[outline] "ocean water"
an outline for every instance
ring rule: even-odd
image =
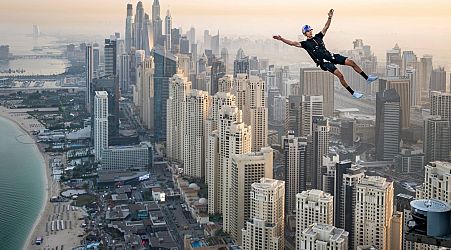
[[[11,250],[22,249],[29,233],[42,208],[44,196],[44,170],[45,166],[40,153],[36,147],[29,143],[33,140],[14,123],[4,118],[0,117],[0,249]]]

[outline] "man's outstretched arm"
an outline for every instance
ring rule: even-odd
[[[331,21],[334,11],[335,10],[331,9],[328,14],[328,19],[324,27],[321,32],[322,32],[323,35],[325,35],[331,23]]]
[[[296,41],[293,41],[283,38],[279,35],[275,36],[272,37],[276,40],[279,40],[285,43],[286,44],[291,45],[289,46],[301,47],[301,46],[300,42]]]

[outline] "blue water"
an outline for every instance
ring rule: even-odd
[[[20,142],[30,142],[32,139],[24,134],[22,130],[12,122],[4,118],[0,117],[0,250],[9,250],[22,249],[29,233],[41,209],[44,195],[44,163],[40,153],[34,144],[25,144]],[[19,137],[20,143],[16,138]]]

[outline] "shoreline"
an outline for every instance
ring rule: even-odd
[[[42,165],[45,167],[44,172],[42,177],[44,181],[43,200],[41,204],[41,208],[34,222],[22,247],[22,249],[26,249],[30,246],[33,236],[37,237],[36,236],[38,227],[44,223],[45,223],[44,217],[45,211],[50,210],[51,204],[49,200],[51,189],[51,184],[52,182],[49,164],[49,156],[44,150],[42,146],[37,143],[36,138],[30,133],[34,130],[30,128],[30,123],[26,125],[19,119],[11,115],[10,111],[12,110],[0,105],[0,115],[1,117],[10,121],[16,125],[19,129],[30,137],[33,141],[33,146],[39,151]],[[32,119],[27,119],[27,121],[41,124],[34,118]]]

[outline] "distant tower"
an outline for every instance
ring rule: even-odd
[[[105,77],[106,76],[110,76],[115,77],[117,72],[116,69],[117,58],[117,54],[116,50],[117,50],[116,42],[115,40],[105,39],[104,52]]]
[[[171,14],[168,8],[165,19],[165,31],[166,41],[165,46],[166,44],[166,49],[169,51],[171,51],[171,47],[172,41],[171,37],[172,23],[172,19]]]
[[[85,58],[86,65],[85,69],[86,73],[86,85],[85,102],[87,111],[90,113],[92,110],[91,106],[92,106],[91,102],[92,98],[91,99],[92,87],[92,82],[94,71],[94,64],[93,49],[92,45],[88,44],[86,47]]]
[[[127,13],[125,31],[125,43],[126,53],[129,53],[131,49],[132,45],[132,38],[133,30],[132,32],[133,26],[133,8],[132,4],[127,4]]]
[[[102,151],[108,147],[108,93],[105,91],[96,91],[94,99],[94,140],[95,158],[96,162],[101,160]]]
[[[401,117],[400,98],[395,89],[390,89],[383,92],[378,92],[376,95],[376,159],[382,161],[387,160],[391,160],[398,154],[400,145]]]
[[[159,0],[154,0],[153,4],[152,5],[152,22],[153,22],[159,18],[160,18],[160,7]]]

